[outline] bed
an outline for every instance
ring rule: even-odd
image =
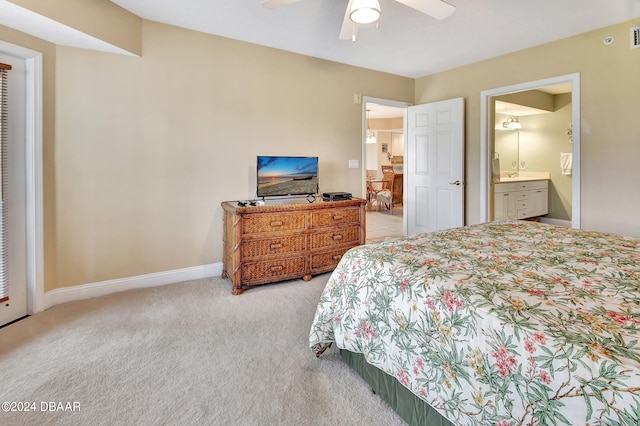
[[[357,370],[372,384],[384,381],[385,396],[410,424],[437,424],[422,417],[436,411],[438,424],[473,425],[606,424],[640,425],[640,347],[638,340],[640,321],[640,240],[525,221],[484,224],[413,236],[357,247],[347,252],[329,279],[319,301],[309,338],[310,349],[319,357],[333,342]]]

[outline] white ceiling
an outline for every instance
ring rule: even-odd
[[[356,41],[342,41],[338,38],[348,0],[302,0],[281,8],[269,10],[262,7],[259,0],[110,0],[142,18],[320,58],[408,77],[416,78],[628,20],[640,17],[640,0],[449,0],[457,9],[451,17],[438,21],[393,0],[379,0],[383,15],[376,30],[375,25],[361,26]],[[14,5],[6,0],[0,0],[0,23],[58,44],[122,53],[122,50]],[[615,40],[625,44],[629,40]]]
[[[496,100],[495,105],[495,112],[501,114],[512,116],[517,116],[517,117],[530,115],[545,114],[554,112],[535,108],[527,106]]]
[[[262,7],[259,0],[111,0],[115,3],[143,18],[307,55],[408,77],[416,78],[628,20],[640,17],[640,0],[448,0],[457,8],[452,16],[442,21],[438,21],[393,0],[379,0],[382,13],[378,30],[374,25],[360,26],[356,42],[338,40],[338,38],[348,0],[301,0],[293,4],[276,9],[269,10]]]
[[[403,108],[396,107],[378,104],[379,103],[366,102],[366,113],[370,119],[382,119],[402,117],[403,115]]]

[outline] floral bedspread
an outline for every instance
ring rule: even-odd
[[[457,425],[640,425],[640,347],[638,340],[640,321],[640,240],[523,221],[482,224],[361,246],[348,251],[331,276],[319,302],[308,344],[318,356],[332,343],[350,351],[364,354],[369,363],[387,372]]]

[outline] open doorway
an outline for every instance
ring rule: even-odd
[[[406,108],[410,104],[381,99],[364,97],[363,102],[363,176],[362,181],[363,193],[367,199],[367,242],[375,242],[404,235],[405,231],[404,187],[406,118]]]
[[[572,74],[485,91],[481,93],[481,165],[480,222],[492,221],[495,217],[493,192],[496,173],[494,159],[499,158],[500,169],[499,174],[521,178],[533,173],[548,173],[549,177],[550,212],[541,220],[557,224],[566,224],[576,228],[580,227],[580,99],[579,74]],[[558,127],[556,138],[560,141],[551,149],[542,147],[551,138],[539,130],[534,136],[536,125],[539,129],[544,119],[538,118],[545,114],[543,110],[533,111],[525,105],[521,114],[512,108],[520,108],[524,102],[509,102],[501,104],[505,100],[522,99],[533,94],[551,97],[554,111],[564,107],[568,116]],[[528,122],[529,128],[528,141],[536,141],[524,146],[521,142],[522,131],[513,132],[497,130],[509,120]],[[507,137],[513,139],[517,137],[517,143],[509,144],[518,147],[509,152],[501,140]],[[562,167],[562,163],[567,157],[571,160],[570,168]],[[568,212],[566,216],[561,211],[568,206]],[[513,111],[504,111],[505,106]],[[500,158],[502,149],[505,158]],[[536,166],[542,170],[533,170]],[[548,153],[542,154],[544,148]],[[529,163],[528,159],[535,159]]]

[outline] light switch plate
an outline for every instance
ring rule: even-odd
[[[349,168],[358,168],[359,166],[359,160],[355,159],[357,160],[349,160]]]

